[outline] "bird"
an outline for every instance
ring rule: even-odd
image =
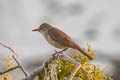
[[[48,42],[48,43],[57,48],[63,50],[61,51],[65,51],[70,48],[77,50],[86,56],[90,59],[92,60],[93,58],[89,55],[88,55],[87,51],[86,53],[83,49],[82,50],[80,46],[75,43],[75,41],[71,40],[73,39],[61,30],[47,23],[42,23],[37,29],[33,29],[32,31],[36,31],[41,33]]]

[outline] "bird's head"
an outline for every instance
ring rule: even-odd
[[[37,29],[31,30],[33,31],[37,31],[42,33],[43,32],[44,32],[49,29],[50,25],[46,23],[41,24]]]

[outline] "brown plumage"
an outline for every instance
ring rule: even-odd
[[[93,58],[90,56],[83,50],[73,41],[71,37],[70,37],[62,31],[46,23],[43,23],[43,25],[42,23],[38,29],[34,29],[33,31],[37,31],[41,33],[45,38],[48,42],[49,43],[55,47],[60,49],[67,50],[69,48],[71,48],[76,49],[82,53],[90,59],[92,60]]]

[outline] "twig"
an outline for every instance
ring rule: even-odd
[[[73,64],[77,65],[75,67],[75,68],[71,74],[68,78],[67,80],[72,80],[76,73],[80,68],[82,68],[80,64],[68,56],[64,54],[63,54],[59,56],[67,60]]]
[[[37,75],[39,78],[39,80],[41,80],[39,76],[41,75],[41,72],[44,68],[45,72],[45,78],[43,79],[48,80],[52,80],[53,78],[54,76],[55,80],[58,80],[57,75],[55,70],[54,69],[54,74],[51,70],[53,69],[50,69],[50,65],[51,66],[56,64],[54,64],[55,62],[58,58],[59,57],[58,54],[55,53],[47,59],[43,64],[43,65],[39,67],[39,68],[34,71],[33,72],[30,76],[24,79],[21,80],[34,80]],[[52,67],[55,69],[56,66]],[[50,72],[50,73],[49,74],[49,72]],[[53,77],[52,76],[53,74]]]
[[[12,55],[13,58],[16,62],[25,75],[27,78],[29,76],[28,72],[24,69],[23,65],[16,59],[14,55]]]
[[[62,52],[57,52],[61,55],[58,56],[61,57],[65,59],[73,64],[77,65],[75,67],[75,68],[71,74],[68,78],[67,80],[72,80],[75,75],[80,68],[85,72],[88,73],[84,68],[82,68],[81,64],[74,60],[70,57],[68,55],[62,54],[60,53]]]
[[[50,65],[49,63],[47,67],[44,67],[46,76],[45,75],[45,80],[58,80],[57,76],[56,67],[54,64],[55,63],[50,63]]]
[[[53,75],[54,80],[58,80],[56,67],[57,67],[57,64],[55,62],[52,67],[53,69],[53,73],[52,71]]]
[[[18,66],[11,68],[5,71],[0,73],[0,75],[2,75],[6,73],[14,70],[20,67]]]
[[[13,59],[15,60],[18,65],[18,66],[15,67],[8,70],[4,72],[1,72],[0,74],[4,74],[5,73],[13,70],[17,68],[20,68],[24,73],[27,78],[25,79],[22,80],[35,80],[33,79],[37,76],[41,76],[40,75],[41,70],[45,69],[46,79],[47,80],[53,80],[53,79],[57,80],[58,79],[56,73],[56,71],[53,65],[58,58],[61,57],[76,65],[75,69],[73,71],[69,77],[68,80],[72,80],[72,79],[78,70],[81,68],[85,71],[78,62],[74,61],[73,59],[68,56],[64,54],[63,55],[61,50],[60,52],[55,51],[57,52],[53,54],[52,57],[48,58],[46,62],[45,62],[43,66],[38,69],[36,70],[38,71],[35,71],[29,76],[27,71],[26,71],[22,65],[16,58],[14,55],[12,55]],[[1,43],[0,42],[0,46],[1,44],[2,46],[7,48],[11,50],[13,54],[15,54],[17,56],[18,56],[15,51],[11,48]]]
[[[46,61],[44,65],[45,75],[45,80],[50,80],[50,74],[49,73],[50,71],[48,67],[48,63]]]
[[[83,71],[87,73],[87,71],[86,70],[82,68],[81,64],[74,60],[70,57],[64,54],[60,51],[61,52],[58,52],[54,53],[51,57],[47,59],[48,60],[44,62],[42,68],[38,69],[38,70],[33,72],[32,75],[31,75],[27,78],[22,80],[34,80],[35,77],[41,74],[40,73],[40,72],[43,68],[45,71],[45,80],[58,80],[56,73],[56,71],[54,67],[54,64],[58,58],[63,58],[67,60],[73,64],[77,65],[76,66],[72,73],[71,74],[68,78],[67,80],[72,80],[77,71],[81,68]],[[40,78],[39,80],[41,80]]]
[[[52,80],[50,77],[52,76],[48,73],[51,73],[49,71],[49,67],[48,66],[54,61],[61,57],[62,58],[66,59],[67,61],[71,62],[71,63],[76,65],[75,68],[71,74],[68,78],[67,80],[72,80],[75,75],[80,68],[85,72],[88,73],[84,68],[82,68],[81,64],[74,60],[70,57],[67,55],[63,54],[63,51],[58,52],[56,51],[55,50],[56,53],[53,54],[51,58],[49,58],[46,62],[47,67],[43,68],[45,69],[46,76],[45,80]]]
[[[12,56],[14,60],[15,60],[18,65],[18,66],[15,67],[8,70],[4,72],[0,72],[0,74],[4,74],[5,73],[13,70],[17,68],[20,68],[22,70],[26,77],[30,76],[28,74],[28,73],[24,68],[20,62],[16,59],[15,55],[18,57],[17,53],[11,48],[1,43],[0,44],[1,45],[6,48],[8,48],[11,52],[12,50],[13,55]]]
[[[43,66],[38,67],[34,72],[33,70],[33,72],[30,76],[24,79],[21,80],[34,80],[36,76],[37,76],[41,75],[41,71],[44,69]],[[40,79],[39,78],[39,80],[40,80]]]
[[[43,64],[45,72],[45,80],[58,80],[56,70],[55,71],[56,65],[55,67],[56,63],[57,58],[58,60],[58,55],[55,53],[47,59],[47,62],[46,60],[44,64]]]
[[[18,57],[18,54],[11,48],[1,43],[0,44],[1,45],[6,48],[8,48],[11,52],[12,50],[12,53]]]

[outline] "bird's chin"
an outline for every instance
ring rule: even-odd
[[[44,31],[39,31],[40,33],[44,35]]]

